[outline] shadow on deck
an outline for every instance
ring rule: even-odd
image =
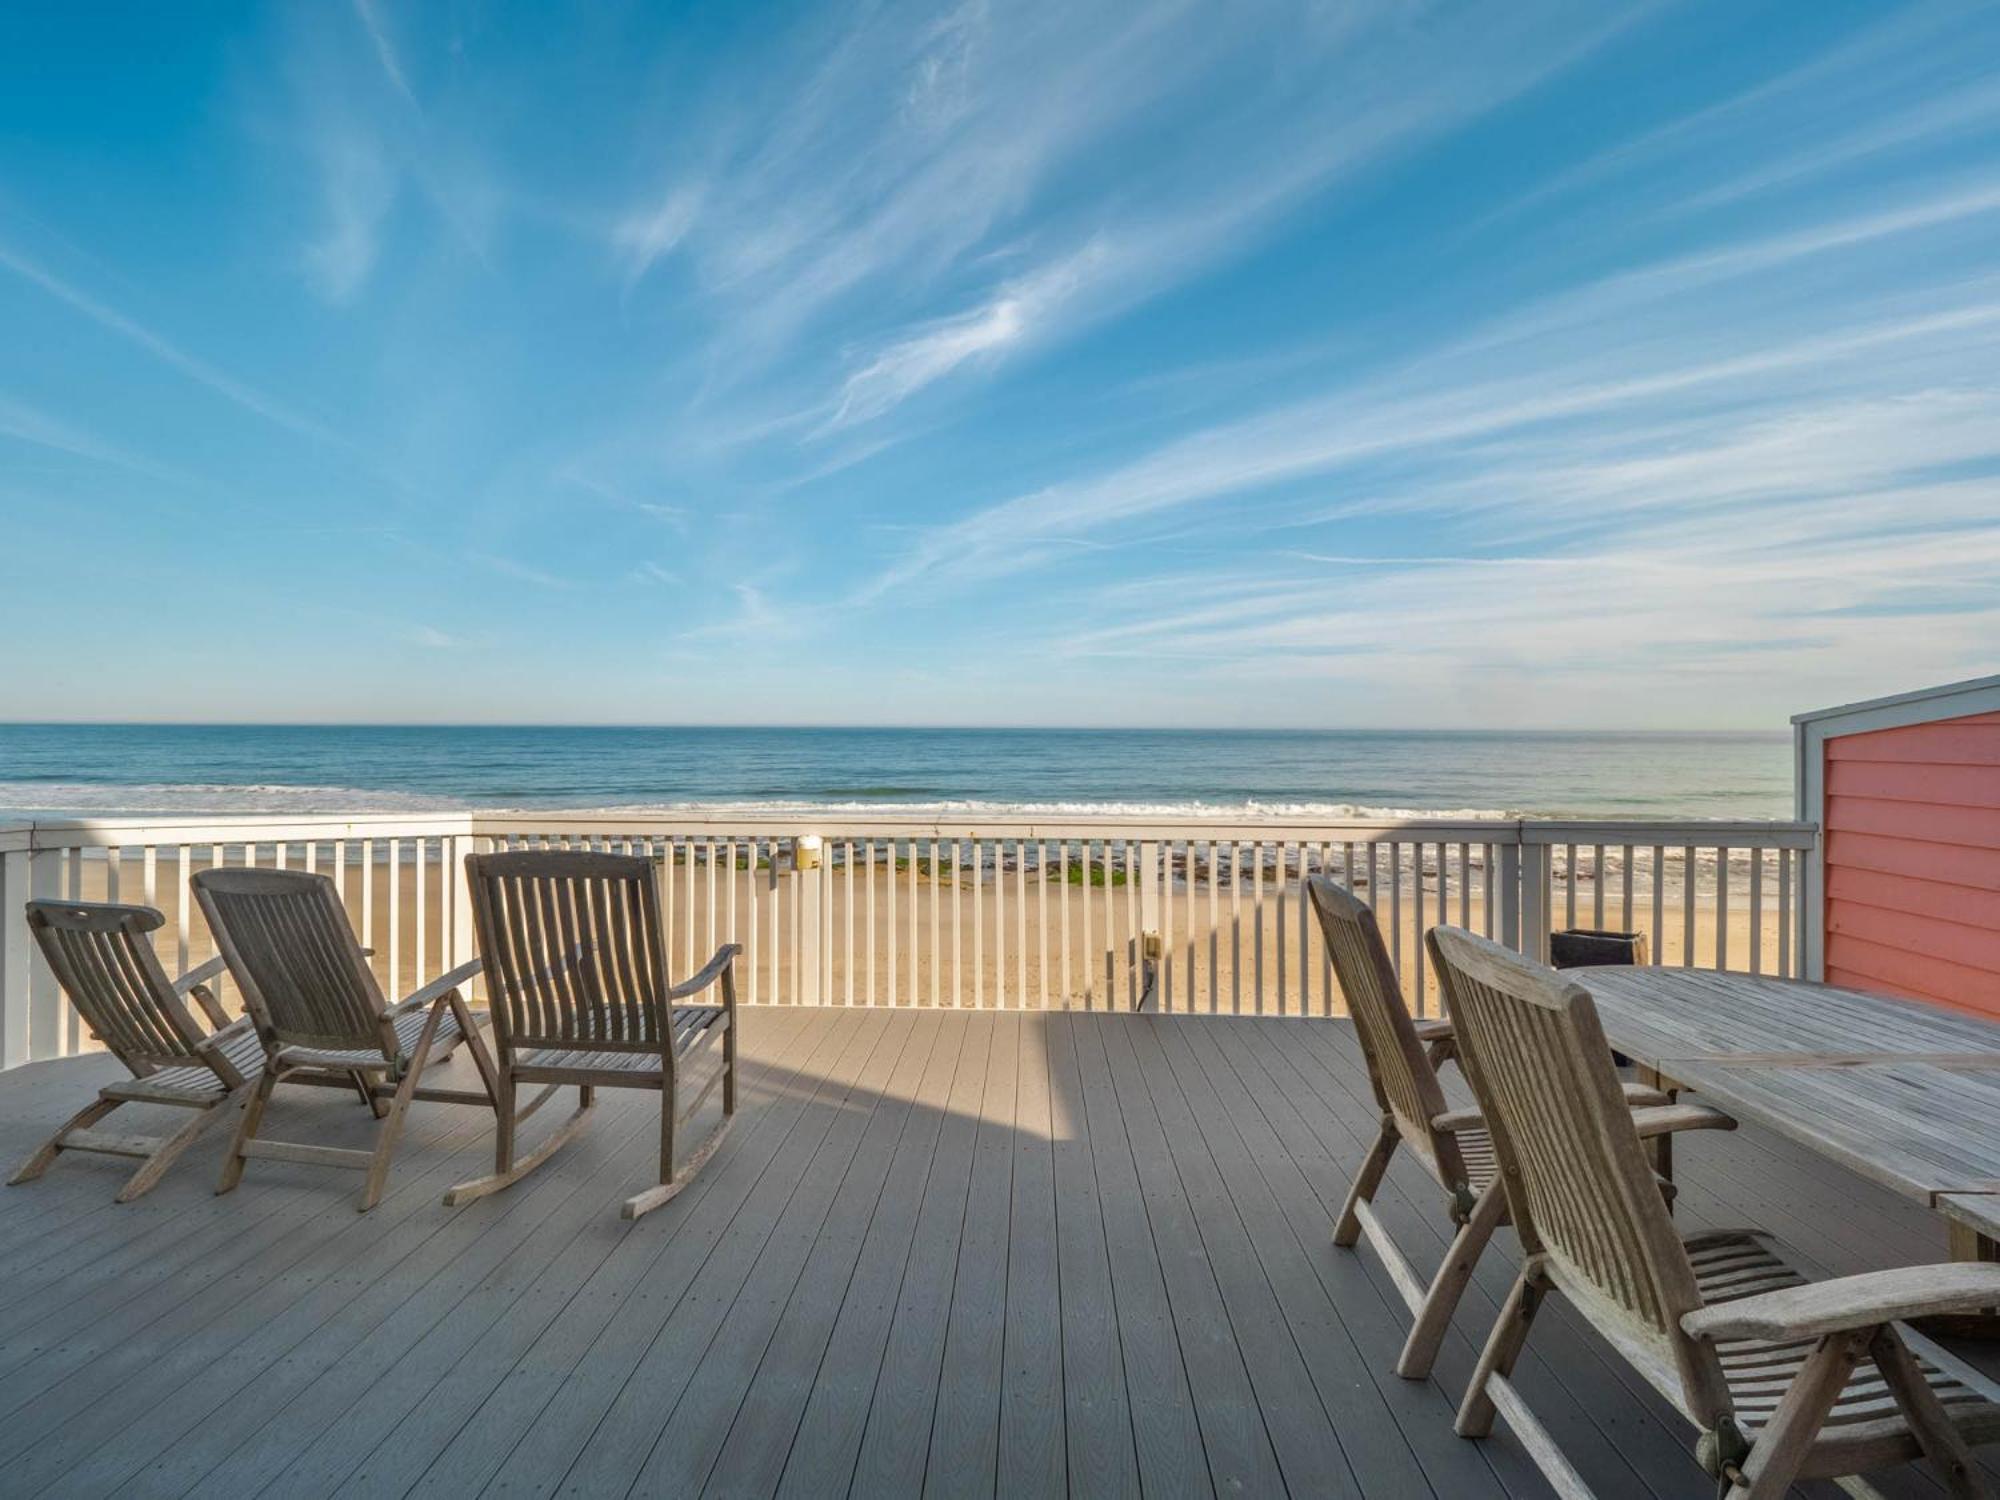
[[[1504,1231],[1467,1297],[1433,1383],[1405,1383],[1390,1373],[1407,1314],[1375,1256],[1332,1249],[1328,1227],[1376,1119],[1347,1023],[1047,1014],[759,1009],[744,1013],[745,1112],[717,1158],[677,1202],[633,1225],[616,1213],[654,1165],[656,1101],[610,1092],[586,1137],[508,1194],[449,1211],[439,1195],[489,1162],[491,1118],[469,1108],[419,1106],[381,1208],[357,1216],[358,1175],[258,1160],[234,1196],[213,1197],[221,1130],[136,1205],[110,1202],[128,1163],[65,1157],[40,1183],[0,1192],[0,1488],[11,1494],[501,1493],[819,1495],[1542,1495],[1546,1489],[1511,1434],[1472,1444],[1451,1434],[1453,1406],[1514,1266]],[[1684,1137],[1678,1148],[1684,1223],[1761,1225],[1834,1273],[1943,1257],[1936,1220],[1762,1131]],[[1577,1324],[1560,1313],[1540,1325],[1520,1378],[1576,1465],[1602,1496],[1711,1497],[1685,1425]],[[85,1057],[0,1075],[0,1159],[22,1156],[116,1066]],[[1398,1169],[1379,1207],[1421,1269],[1436,1264],[1447,1227],[1425,1178]],[[370,1137],[360,1106],[328,1092],[295,1090],[272,1107],[332,1144]],[[1914,1472],[1880,1482],[1890,1496],[1939,1493]]]

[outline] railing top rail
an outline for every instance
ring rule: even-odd
[[[32,820],[0,825],[0,848],[40,850],[130,844],[231,843],[463,835],[472,832],[472,820],[466,813],[332,814],[283,813],[116,816],[97,818]]]
[[[820,812],[808,809],[768,812],[719,809],[713,812],[678,812],[669,815],[593,813],[478,814],[473,832],[490,835],[563,831],[607,835],[642,832],[712,831],[718,833],[816,833],[826,837],[1048,838],[1263,839],[1284,838],[1338,841],[1390,833],[1453,842],[1514,843],[1520,824],[1511,819],[1320,819],[1316,818],[1121,814],[1098,816],[1075,813],[961,816],[906,813]]]
[[[1819,830],[1814,822],[1727,820],[1566,820],[1532,819],[1320,818],[1070,813],[979,816],[718,808],[658,814],[594,811],[451,812],[342,814],[221,814],[32,820],[0,825],[0,851],[45,850],[122,845],[322,841],[345,839],[563,834],[602,837],[684,834],[719,836],[787,836],[809,832],[833,839],[893,838],[1062,840],[1099,838],[1162,841],[1422,842],[1509,845],[1595,844],[1763,848],[1810,848]]]
[[[1628,845],[1762,847],[1811,847],[1819,829],[1817,823],[1785,820],[1549,820],[1525,820],[1520,824],[1523,842],[1531,844],[1585,844]]]

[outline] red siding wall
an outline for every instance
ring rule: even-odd
[[[2000,712],[1830,738],[1825,742],[1826,839],[1825,978],[1831,983],[1921,998],[2000,1017]]]

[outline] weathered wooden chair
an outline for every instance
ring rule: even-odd
[[[409,1105],[415,1100],[497,1107],[493,1064],[459,988],[480,971],[476,959],[430,982],[393,1007],[386,1002],[331,879],[308,872],[234,867],[200,871],[192,877],[193,890],[243,998],[265,1058],[264,1071],[248,1101],[216,1191],[223,1194],[238,1186],[248,1158],[259,1157],[366,1170],[367,1175],[359,1207],[364,1212],[379,1201]],[[259,1137],[265,1106],[278,1083],[357,1086],[380,1120],[375,1147],[368,1151]],[[470,1050],[483,1083],[480,1091],[427,1087],[420,1082],[427,1068],[446,1059],[462,1040]]]
[[[213,959],[175,980],[168,980],[148,935],[163,925],[163,913],[146,906],[33,900],[26,907],[27,922],[56,979],[95,1038],[132,1071],[133,1079],[103,1086],[96,1100],[64,1124],[8,1181],[13,1185],[38,1179],[64,1150],[138,1158],[142,1163],[115,1197],[125,1203],[147,1192],[233,1100],[240,1100],[262,1072],[263,1053],[247,1019],[229,1022],[207,984],[222,971],[222,959]],[[169,1136],[155,1137],[98,1130],[96,1124],[122,1106],[133,1102],[193,1109],[194,1117]],[[210,1026],[205,1028],[188,1010],[187,998],[199,1004]]]
[[[478,939],[486,968],[498,1055],[500,1116],[494,1174],[451,1188],[445,1202],[460,1203],[503,1189],[527,1174],[578,1133],[589,1117],[597,1086],[647,1089],[662,1094],[659,1184],[624,1201],[622,1217],[634,1219],[674,1198],[719,1148],[736,1108],[735,943],[721,946],[701,971],[678,984],[668,982],[667,951],[653,865],[649,858],[582,851],[535,851],[467,855],[466,867]],[[562,1085],[578,1087],[579,1108],[528,1155],[516,1159],[515,1127]],[[720,1083],[723,1118],[685,1162],[677,1162],[677,1135]],[[516,1110],[517,1086],[523,1083],[547,1085],[525,1109]],[[678,1005],[719,985],[720,1005]],[[707,1076],[693,1089],[684,1072],[699,1059]]]
[[[1985,1494],[1969,1446],[2000,1438],[2000,1409],[1927,1358],[1918,1359],[1897,1329],[1898,1320],[2000,1304],[2000,1265],[1959,1264],[1901,1269],[1810,1282],[1754,1230],[1678,1234],[1665,1210],[1632,1119],[1621,1100],[1608,1046],[1588,992],[1576,983],[1472,933],[1441,926],[1428,936],[1456,1026],[1464,1068],[1485,1111],[1525,1262],[1481,1356],[1456,1421],[1462,1436],[1484,1436],[1501,1410],[1560,1493],[1589,1493],[1509,1379],[1540,1302],[1557,1290],[1700,1432],[1697,1457],[1736,1500],[1781,1496],[1798,1479],[1846,1476],[1928,1456],[1953,1496]]]
[[[1365,1228],[1415,1318],[1395,1369],[1400,1376],[1421,1380],[1428,1375],[1460,1297],[1489,1238],[1506,1217],[1506,1198],[1498,1188],[1492,1146],[1477,1111],[1450,1109],[1435,1066],[1454,1044],[1450,1022],[1419,1023],[1410,1014],[1371,908],[1329,879],[1315,876],[1306,883],[1333,968],[1340,981],[1382,1118],[1378,1138],[1359,1169],[1333,1231],[1334,1244],[1353,1249]],[[1444,1192],[1456,1232],[1442,1264],[1426,1289],[1371,1207],[1373,1199],[1399,1146],[1406,1146]],[[1625,1091],[1649,1135],[1686,1128],[1726,1127],[1732,1122],[1712,1111],[1670,1110],[1667,1095],[1631,1084]]]

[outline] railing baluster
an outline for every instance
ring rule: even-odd
[[[1751,862],[1749,876],[1749,968],[1751,973],[1761,973],[1763,952],[1762,932],[1763,918],[1763,882],[1764,850],[1760,847],[1753,847],[1748,851]]]
[[[1715,967],[1720,970],[1728,968],[1728,899],[1730,878],[1729,849],[1721,846],[1716,852],[1716,876]]]
[[[1683,849],[1684,875],[1683,943],[1682,967],[1695,967],[1696,909],[1699,897],[1696,849],[1686,845]]]
[[[1793,851],[1781,847],[1777,852],[1778,893],[1777,952],[1778,974],[1783,977],[1795,977],[1792,961],[1792,884],[1791,880]]]

